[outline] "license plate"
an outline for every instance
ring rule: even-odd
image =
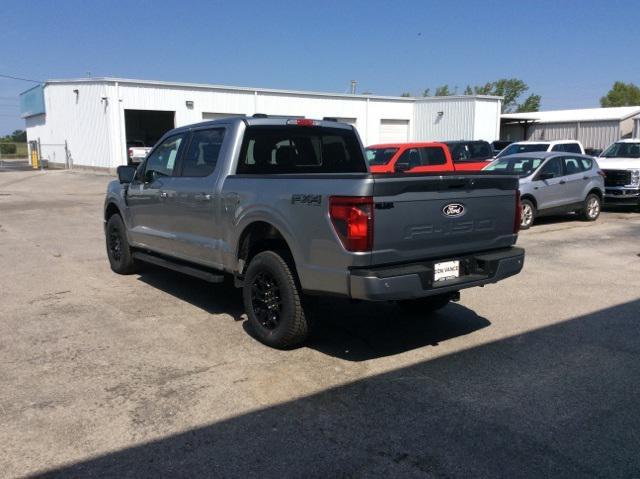
[[[459,277],[459,263],[461,262],[457,261],[450,261],[439,263],[434,264],[434,282],[444,281],[447,280],[457,278]]]

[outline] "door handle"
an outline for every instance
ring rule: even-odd
[[[164,199],[168,198],[168,193],[163,191],[162,190],[159,194],[160,198]]]
[[[212,195],[207,193],[199,193],[195,195],[195,200],[198,201],[209,201],[212,199]]]
[[[583,179],[584,180],[589,180],[589,177],[588,176],[584,176]]]
[[[564,180],[562,180],[558,183],[562,185],[566,184],[566,181]]]

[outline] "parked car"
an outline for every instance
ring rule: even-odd
[[[630,205],[640,206],[640,139],[624,139],[616,142],[609,146],[597,159],[598,163],[605,173],[605,185],[606,191],[605,196],[607,204]]]
[[[585,154],[591,156],[596,157],[600,156],[603,150],[598,148],[585,148]]]
[[[412,143],[401,143],[374,145],[367,147],[365,151],[371,173],[390,173],[399,172],[414,173],[437,172],[454,172],[455,168],[448,148],[444,143],[432,142],[416,142]]]
[[[455,166],[455,171],[480,171],[488,164],[487,162],[492,160],[494,156],[493,148],[488,142],[480,140],[472,141],[448,141],[444,142],[450,150],[451,156]]]
[[[502,150],[514,142],[507,140],[496,140],[491,143],[493,149],[494,155],[495,156],[501,152]]]
[[[144,142],[140,140],[129,140],[127,143],[127,150],[128,164],[138,164],[145,159],[147,155],[152,148],[145,146]]]
[[[368,169],[364,151],[354,128],[348,124],[317,120],[233,117],[183,127],[167,132],[139,167],[119,166],[118,181],[110,182],[105,199],[104,216],[107,254],[112,271],[122,274],[134,273],[142,260],[214,282],[221,282],[225,273],[233,276],[236,286],[241,287],[249,324],[257,338],[272,347],[289,347],[304,341],[311,327],[308,297],[314,295],[337,296],[370,301],[393,301],[422,313],[442,307],[458,298],[460,289],[496,282],[521,272],[525,252],[516,246],[520,211],[517,178],[498,175],[458,175],[454,176],[414,175],[372,175]]]
[[[528,229],[534,222],[535,218],[541,216],[577,212],[584,221],[593,221],[598,218],[605,193],[604,174],[600,169],[598,164],[591,156],[551,152],[534,152],[504,156],[493,161],[484,171],[501,172],[506,174],[517,175],[520,179],[521,208],[521,229]]]
[[[521,153],[542,152],[565,152],[585,155],[585,151],[582,145],[579,141],[571,140],[561,140],[559,141],[524,141],[512,143],[501,151],[496,157],[497,158],[509,155]]]

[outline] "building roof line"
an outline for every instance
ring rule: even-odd
[[[55,84],[98,83],[113,83],[171,87],[232,91],[257,92],[270,94],[299,95],[353,99],[369,99],[403,101],[410,103],[426,101],[436,101],[452,99],[502,99],[502,97],[489,96],[485,95],[459,95],[443,97],[407,97],[378,95],[354,94],[311,91],[249,87],[183,82],[173,82],[157,80],[146,80],[110,77],[93,77],[89,78],[57,79],[52,79],[45,81],[44,85]]]

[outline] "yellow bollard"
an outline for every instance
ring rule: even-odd
[[[37,169],[40,167],[40,163],[37,149],[32,148],[31,155],[31,161],[32,167],[33,169]]]

